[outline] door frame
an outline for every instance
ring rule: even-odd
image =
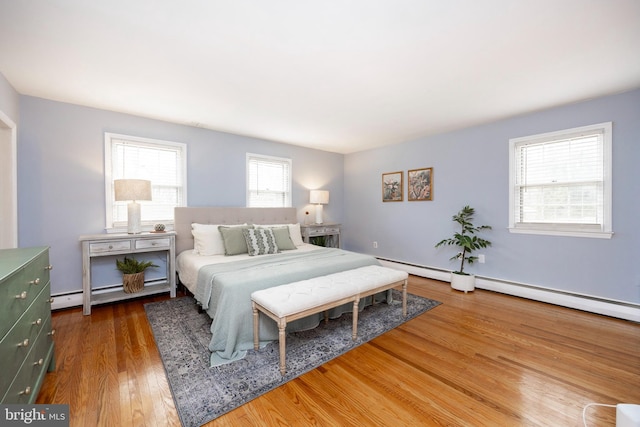
[[[9,248],[16,248],[18,244],[17,173],[17,126],[4,112],[0,110],[0,249]]]

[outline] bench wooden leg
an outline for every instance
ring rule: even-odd
[[[286,347],[286,336],[285,332],[286,326],[286,320],[281,318],[278,322],[279,334],[279,343],[280,365],[280,372],[283,377],[286,371],[286,355],[285,351]]]
[[[355,299],[353,303],[353,314],[352,319],[353,317],[352,332],[352,340],[356,340],[357,334],[358,315],[359,311],[358,312],[359,304],[359,299]]]
[[[403,317],[407,317],[407,287],[408,281],[409,280],[405,279],[402,286],[402,295],[403,301],[402,303]]]
[[[259,315],[255,302],[252,302],[253,320],[253,330],[254,346],[254,350],[258,350],[259,348]]]

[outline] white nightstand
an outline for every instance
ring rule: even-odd
[[[329,223],[325,223],[321,224],[315,224],[301,225],[302,238],[305,243],[311,243],[314,237],[326,237],[325,246],[339,248],[341,247],[340,236],[340,230],[341,224]]]
[[[117,301],[165,292],[169,292],[172,298],[176,296],[175,247],[175,232],[168,232],[164,233],[112,234],[83,235],[79,239],[82,244],[83,268],[83,313],[87,315],[91,314],[91,306],[99,304]],[[98,257],[120,255],[130,256],[134,254],[149,252],[166,252],[166,280],[147,282],[141,291],[133,293],[126,293],[120,288],[103,292],[96,292],[92,289],[91,276],[91,262],[93,258]]]

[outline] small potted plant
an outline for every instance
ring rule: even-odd
[[[144,273],[147,268],[154,267],[159,267],[150,261],[139,261],[134,258],[129,258],[125,257],[124,260],[116,260],[117,269],[123,273],[123,288],[125,293],[133,293],[141,291],[144,286]]]
[[[453,271],[451,275],[451,285],[453,289],[460,290],[465,292],[475,290],[475,276],[464,272],[465,262],[471,264],[476,261],[478,257],[471,255],[473,251],[490,246],[491,242],[474,235],[479,231],[492,228],[488,225],[476,226],[472,223],[473,217],[475,210],[467,205],[455,215],[451,219],[460,225],[461,230],[455,233],[453,237],[444,239],[435,245],[436,248],[445,245],[452,245],[459,248],[459,252],[449,260],[460,260],[460,266],[458,271]]]

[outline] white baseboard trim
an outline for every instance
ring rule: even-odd
[[[534,300],[571,308],[632,321],[640,323],[640,305],[567,292],[549,288],[477,276],[476,287],[482,289]],[[382,264],[418,276],[446,282],[450,282],[450,271],[408,264],[391,260],[379,259]],[[53,295],[54,300],[51,306],[53,310],[82,306],[83,302],[82,291],[72,293]]]
[[[82,290],[78,292],[64,294],[52,295],[53,301],[51,308],[54,310],[69,308],[83,305],[83,295]]]
[[[477,276],[476,281],[477,288],[506,294],[580,310],[637,322],[640,322],[640,305],[622,301],[618,301],[542,287],[497,279]],[[413,265],[391,260],[378,259],[384,265],[395,268],[417,276],[443,281],[450,282],[450,271],[443,270]]]

